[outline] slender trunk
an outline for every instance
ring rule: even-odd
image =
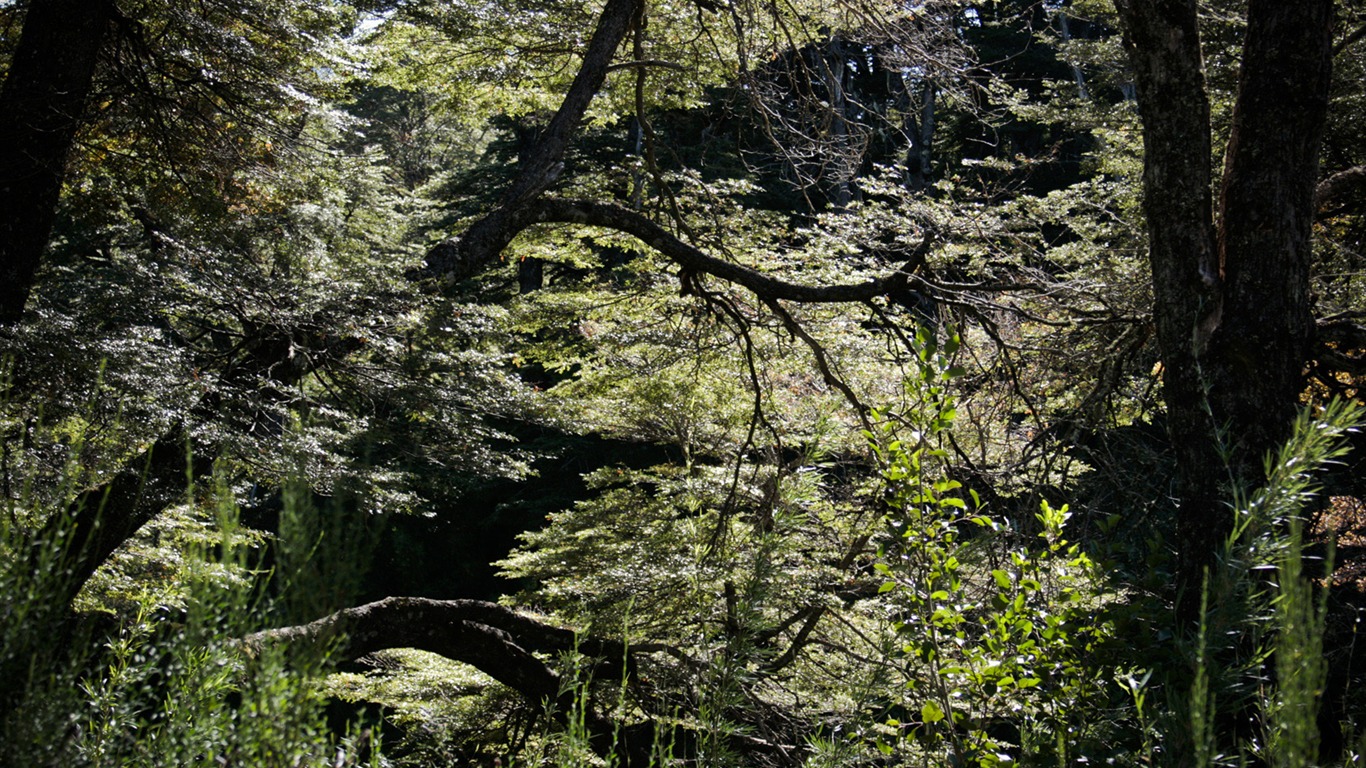
[[[630,193],[629,197],[631,209],[638,211],[643,207],[643,203],[646,178],[646,172],[644,166],[644,132],[640,116],[632,118],[628,136],[629,154],[634,160]]]
[[[825,90],[829,105],[828,113],[830,142],[833,150],[833,167],[827,167],[823,173],[830,181],[829,204],[834,211],[846,211],[853,199],[851,180],[858,167],[848,123],[849,106],[847,102],[845,83],[847,65],[845,47],[842,40],[837,36],[830,40],[822,71],[827,82]]]
[[[903,123],[903,130],[909,141],[905,158],[905,183],[908,190],[919,191],[928,186],[931,173],[932,155],[931,151],[935,128],[937,89],[932,81],[925,81],[921,84],[919,93],[903,78],[904,95],[906,108]]]
[[[106,0],[34,0],[30,4],[0,99],[0,326],[19,322],[53,225],[69,152],[82,120],[104,38],[114,10]]]
[[[922,183],[929,184],[932,168],[932,148],[936,127],[937,87],[933,81],[926,81],[922,87],[920,111],[921,115],[918,137],[919,145],[918,157],[919,167],[919,173]]]
[[[1070,65],[1078,90],[1078,96],[1083,100],[1089,100],[1089,90],[1087,86],[1084,73],[1080,66],[1074,63]],[[1060,37],[1064,43],[1071,40],[1069,17],[1065,9],[1059,11],[1058,16]]]

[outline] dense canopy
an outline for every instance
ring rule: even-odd
[[[1365,367],[1366,7],[1355,0],[1018,0],[968,1],[538,0],[0,0],[0,766],[310,765],[799,766],[985,765],[1345,765],[1360,760],[1366,662],[1353,640],[1366,597],[1366,482],[1357,445]]]

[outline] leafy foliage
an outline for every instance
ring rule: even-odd
[[[1172,620],[1172,474],[1160,380],[1171,357],[1156,348],[1142,191],[1141,128],[1111,2],[652,2],[637,8],[569,147],[533,194],[591,202],[652,230],[536,220],[480,271],[438,287],[422,262],[506,207],[576,80],[600,7],[567,2],[269,4],[250,0],[122,2],[69,171],[59,219],[25,323],[4,329],[0,541],[0,761],[17,765],[312,764],[771,765],[1232,764],[1243,758],[1286,766],[1347,758],[1317,748],[1329,603],[1303,553],[1317,470],[1340,460],[1359,412],[1339,403],[1306,414],[1257,491],[1237,486],[1238,527],[1210,574],[1199,635]],[[309,622],[392,586],[438,599],[499,598],[524,623],[483,632],[561,685],[557,695],[527,694],[506,669],[393,648],[332,668],[328,654],[241,642],[254,630]],[[1360,396],[1359,189],[1321,209],[1316,238],[1321,340],[1306,401]],[[1244,24],[1240,7],[1201,3],[1216,150],[1229,131]],[[1324,163],[1331,174],[1359,167],[1360,36],[1343,38]],[[768,281],[886,288],[860,304],[797,303],[671,260],[672,242]],[[130,515],[147,487],[174,491],[86,581],[74,575],[88,513]],[[0,74],[5,72],[27,4],[0,4]],[[527,634],[574,630],[573,651],[540,652]],[[181,489],[215,461],[215,487]],[[325,725],[324,700],[357,716]],[[421,574],[359,573],[371,553],[384,568]],[[499,568],[498,595],[478,573]]]

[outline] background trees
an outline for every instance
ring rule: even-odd
[[[1262,743],[1247,729],[1201,730],[1186,668],[1204,669],[1231,724],[1274,731],[1280,711],[1247,702],[1273,628],[1255,567],[1285,564],[1298,545],[1261,546],[1302,504],[1257,501],[1311,482],[1296,470],[1337,456],[1337,443],[1302,440],[1268,496],[1252,496],[1261,454],[1289,436],[1308,361],[1327,390],[1355,395],[1355,141],[1330,115],[1357,94],[1329,77],[1329,3],[1304,18],[1276,5],[996,3],[751,5],[610,0],[600,6],[404,3],[372,9],[157,3],[113,9],[81,104],[56,112],[72,136],[45,178],[66,184],[25,316],[7,330],[4,562],[19,620],[2,662],[6,734],[40,733],[50,690],[99,691],[112,715],[66,737],[41,760],[98,763],[129,725],[206,735],[200,753],[232,754],[182,706],[125,699],[109,671],[145,652],[103,642],[124,627],[176,659],[207,633],[224,663],[257,683],[249,659],[320,648],[363,665],[326,683],[339,699],[386,701],[412,762],[604,758],[647,765],[671,751],[710,764],[960,760],[1158,759],[1157,734],[1171,754]],[[1186,585],[1185,612],[1237,641],[1216,652],[1171,630],[1172,572]],[[19,55],[44,3],[6,11],[7,87],[29,81]],[[231,626],[206,620],[202,574],[215,568],[241,590]],[[44,645],[77,610],[103,613],[68,650]],[[240,683],[174,674],[186,702],[213,697]],[[1319,355],[1311,345],[1311,284],[1332,300]],[[1196,583],[1207,564],[1229,600],[1202,614]],[[1318,132],[1328,122],[1334,175],[1317,179]],[[306,726],[280,742],[304,755],[323,748]],[[1317,216],[1325,265],[1315,277],[1308,238]],[[1353,419],[1342,409],[1314,427],[1330,438]],[[396,647],[424,648],[473,666],[453,668]],[[1148,693],[1193,702],[1154,714]],[[262,560],[225,556],[244,534]],[[377,565],[366,581],[351,572],[366,551]],[[1292,121],[1267,106],[1304,98]],[[341,742],[343,758],[361,760],[367,743]],[[1359,42],[1350,29],[1338,35],[1339,59]],[[182,565],[187,540],[211,549]],[[1215,217],[1217,154],[1227,154]]]

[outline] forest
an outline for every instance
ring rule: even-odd
[[[1366,2],[1344,0],[0,0],[0,766],[460,766],[836,768],[914,766],[1352,766],[1366,754],[1366,393]]]

